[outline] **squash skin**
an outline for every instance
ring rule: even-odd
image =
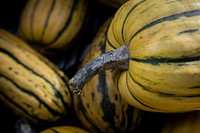
[[[199,60],[200,54],[200,44],[199,46],[200,38],[200,5],[198,0],[175,1],[171,0],[156,0],[152,1],[140,0],[130,0],[122,6],[120,8],[116,13],[110,26],[107,34],[106,51],[108,52],[117,48],[125,44],[129,49],[130,54],[129,69],[126,71],[117,71],[113,72],[113,78],[115,83],[118,88],[121,95],[129,104],[143,110],[157,112],[185,112],[193,110],[200,110],[199,104],[200,102],[200,92],[199,88],[200,84],[200,64]]]
[[[119,132],[123,133],[133,132],[137,127],[142,119],[143,112],[129,105],[123,100],[119,94],[117,89],[114,85],[112,79],[112,75],[110,70],[105,72],[101,72],[92,78],[91,80],[86,83],[82,92],[80,95],[73,95],[73,99],[74,107],[76,113],[83,126],[87,129],[92,132],[98,133],[112,133]],[[101,54],[105,52],[105,45],[106,35],[107,29],[112,19],[113,18],[109,18],[102,26],[99,30],[94,39],[89,50],[83,60],[81,66],[85,65],[89,61],[95,58]]]
[[[77,37],[82,29],[86,15],[88,6],[88,0],[42,0],[44,1],[36,0],[31,0],[27,1],[26,5],[23,10],[21,16],[18,29],[20,37],[27,41],[28,42],[38,50],[44,54],[53,54],[58,52],[62,49],[64,48],[68,48]]]
[[[52,127],[43,131],[39,132],[42,133],[89,133],[89,132],[81,128],[73,126],[59,126],[57,127]]]
[[[71,107],[72,101],[72,97],[67,84],[66,83],[68,80],[67,76],[56,66],[52,63],[46,58],[34,50],[27,44],[22,40],[18,38],[10,33],[0,28],[0,64],[0,101],[10,108],[12,111],[18,115],[26,118],[30,121],[36,123],[43,123],[54,122],[64,118],[67,114]]]

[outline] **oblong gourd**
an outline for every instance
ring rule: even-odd
[[[124,133],[132,132],[136,130],[142,119],[143,112],[127,104],[121,97],[119,93],[112,80],[112,75],[110,70],[105,72],[101,72],[92,78],[84,87],[84,89],[81,95],[73,95],[73,99],[74,109],[77,115],[83,126],[87,129],[92,132],[98,133],[113,133],[117,132]],[[106,33],[109,25],[112,19],[113,18],[109,18],[102,26],[99,30],[91,44],[90,48],[81,65],[83,66],[85,64],[89,61],[95,58],[101,54],[105,52]]]
[[[23,10],[20,18],[19,27],[19,33],[20,37],[21,37],[43,53],[45,54],[54,53],[56,50],[57,52],[62,48],[66,47],[65,48],[70,46],[73,40],[77,37],[81,30],[85,19],[84,19],[86,15],[88,4],[88,0],[28,0]]]
[[[52,127],[42,131],[39,133],[89,133],[89,132],[79,127],[73,126],[59,126],[55,127]]]
[[[67,84],[68,79],[65,74],[46,58],[35,51],[27,44],[23,41],[10,33],[0,28],[0,92],[0,101],[4,103],[7,106],[15,113],[30,120],[31,121],[36,123],[53,122],[62,119],[68,113],[72,103],[71,94]]]
[[[113,73],[114,82],[118,88],[121,95],[128,103],[143,110],[159,112],[182,112],[194,110],[200,110],[200,60],[200,44],[199,46],[200,38],[200,5],[198,0],[172,1],[174,0],[153,0],[149,1],[143,0],[131,0],[124,4],[116,13],[108,30],[107,37],[106,48],[107,52],[112,51],[109,58],[113,57],[114,50],[120,50],[125,53],[120,55],[120,59],[123,59],[123,55],[126,55],[124,63],[126,67],[120,67],[124,70],[116,70],[116,62],[112,67],[106,67],[115,69]],[[70,84],[73,91],[79,93],[81,86],[76,86],[77,84],[75,78],[71,78]]]

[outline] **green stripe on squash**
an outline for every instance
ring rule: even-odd
[[[88,6],[88,0],[72,0],[68,1],[64,0],[42,0],[44,1],[36,0],[29,0],[26,4],[23,10],[20,18],[19,27],[19,36],[33,46],[38,50],[44,54],[52,54],[56,53],[62,49],[65,48],[69,47],[72,43],[78,36],[82,29],[87,12]]]
[[[75,112],[85,128],[92,132],[105,132],[113,133],[118,132],[123,133],[134,132],[137,128],[141,121],[142,120],[143,112],[127,104],[121,97],[117,89],[114,85],[112,79],[111,70],[104,72],[105,71],[100,72],[94,77],[90,80],[88,82],[84,87],[83,92],[79,95],[73,95]],[[90,60],[91,60],[103,53],[105,53],[106,33],[109,25],[111,21],[110,17],[105,23],[99,30],[91,45],[90,49],[85,57],[81,66],[82,66]]]
[[[6,105],[19,115],[25,117],[34,122],[38,123],[47,122],[51,122],[59,120],[66,116],[68,112],[71,107],[71,94],[68,87],[67,83],[68,79],[62,71],[61,71],[53,64],[44,57],[35,51],[25,43],[21,40],[5,30],[0,29],[0,58],[1,56],[0,65],[0,89],[1,87],[0,96],[0,100]]]
[[[95,60],[88,63],[86,68],[82,67],[78,73],[69,81],[71,89],[74,93],[80,93],[85,82],[82,80],[86,77],[87,80],[91,78],[91,72],[88,79],[87,75],[81,76],[82,71],[87,71],[88,66],[95,69],[95,73],[102,70],[101,67],[106,68],[113,69],[113,78],[114,82],[118,88],[120,94],[124,100],[133,106],[143,110],[157,112],[184,112],[196,110],[200,110],[200,92],[199,88],[200,84],[200,44],[199,46],[200,38],[200,8],[198,0],[187,0],[183,1],[175,0],[156,0],[152,1],[142,0],[130,0],[118,9],[109,27],[107,34],[106,53],[97,58],[102,58],[102,66],[95,68],[94,62],[98,64]],[[121,65],[116,66],[116,63],[113,56],[115,54],[115,59],[120,58]],[[126,57],[123,58],[119,52],[119,49],[123,49],[121,51]],[[78,83],[79,78],[81,78],[81,84]],[[120,66],[124,64],[124,68]],[[109,64],[109,67],[104,66]]]

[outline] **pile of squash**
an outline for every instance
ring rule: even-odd
[[[27,0],[29,1],[14,2],[15,8],[7,13],[8,19],[4,13],[0,12],[0,96],[1,116],[0,125],[2,132],[39,133],[123,133],[143,133],[147,132],[160,133],[196,133],[200,132],[200,127],[198,127],[200,110],[200,9],[200,0],[186,0],[182,1],[168,0],[58,0]],[[9,3],[2,2],[2,7],[9,8]],[[5,122],[9,119],[13,119],[11,123]]]

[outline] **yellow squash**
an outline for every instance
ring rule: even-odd
[[[76,37],[77,37],[81,30],[84,23],[88,5],[88,0],[28,0],[22,12],[19,24],[19,35],[25,40],[30,43],[39,50],[43,53],[55,53],[56,50],[60,51],[59,50],[64,47],[68,47]]]
[[[118,9],[112,21],[107,34],[106,51],[110,52],[109,56],[102,55],[99,61],[101,64],[107,59],[102,57],[109,57],[111,63],[115,63],[111,66],[103,68],[113,68],[113,76],[115,84],[118,87],[120,95],[131,105],[143,110],[159,112],[184,112],[194,110],[200,110],[200,40],[200,4],[199,0],[130,0]],[[80,93],[81,89],[81,86],[76,86],[77,82],[76,78],[72,78],[70,81],[70,85],[74,93]],[[123,59],[123,56],[127,57],[120,63],[116,63],[119,61],[113,61],[114,57],[119,60]],[[117,70],[117,65],[121,65],[123,70]],[[116,55],[120,49],[123,54]],[[100,67],[95,72],[102,70]],[[87,71],[87,69],[82,69],[83,71]],[[97,68],[95,67],[87,67],[90,68]]]
[[[140,125],[142,118],[144,112],[137,109],[127,104],[121,97],[119,93],[112,80],[112,74],[110,70],[105,72],[101,72],[92,78],[84,87],[84,89],[81,95],[73,95],[74,107],[76,113],[83,126],[90,131],[96,133],[113,133],[117,132],[124,133],[132,132],[137,129],[138,125]],[[93,41],[89,50],[82,63],[82,66],[86,64],[89,61],[95,58],[101,54],[105,52],[106,33],[109,25],[112,19],[113,18],[109,18],[102,26],[99,30]]]
[[[27,44],[23,41],[10,33],[0,28],[0,101],[2,102],[18,115],[26,118],[33,122],[39,123],[56,121],[65,117],[70,109],[72,101],[70,92],[67,83],[68,79],[63,72],[46,58],[35,51]]]
[[[108,32],[107,51],[115,49],[123,45],[128,47],[130,56],[128,70],[126,71],[117,72],[114,78],[115,81],[123,98],[130,104],[144,110],[162,112],[181,112],[195,110],[200,110],[200,52],[200,7],[199,0],[186,0],[182,1],[166,0],[130,0],[119,9],[114,18]]]

